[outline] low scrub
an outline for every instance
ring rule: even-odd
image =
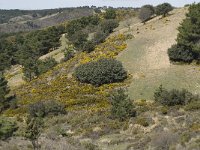
[[[169,91],[162,87],[162,84],[156,91],[154,94],[155,101],[163,105],[170,106],[181,105],[185,105],[193,101],[197,101],[199,98],[198,96],[194,95],[186,90],[185,89],[179,90],[173,89]]]
[[[188,111],[200,110],[200,100],[198,101],[193,101],[191,102],[185,106],[185,110]]]
[[[41,61],[39,60],[37,64],[38,68],[38,73],[41,74],[45,73],[46,72],[52,68],[56,65],[57,65],[57,63],[55,59],[53,58],[48,58],[43,61]]]
[[[189,48],[187,49],[182,46],[174,45],[172,47],[168,49],[168,54],[171,61],[180,62],[188,62],[188,63],[193,61],[194,59],[194,53],[191,52]]]
[[[85,83],[89,83],[96,86],[99,86],[103,84],[118,82],[122,81],[127,78],[127,73],[123,67],[121,62],[118,61],[114,59],[100,59],[100,60],[92,62],[86,63],[88,64],[83,64],[77,67],[75,71],[75,77],[81,82]]]
[[[63,105],[54,101],[47,101],[45,102],[38,102],[31,105],[30,105],[29,109],[29,113],[31,117],[44,117],[48,115],[55,115],[64,114],[66,113],[65,108]]]
[[[111,105],[111,114],[113,118],[116,118],[122,121],[126,119],[131,117],[135,117],[136,113],[135,109],[134,111],[134,106],[132,102],[130,100],[125,90],[120,88],[121,89],[118,89],[112,92],[110,97]]]
[[[0,139],[3,140],[4,140],[12,136],[15,131],[17,130],[17,126],[16,123],[8,119],[9,118],[0,117]]]
[[[156,15],[162,15],[164,18],[171,10],[172,12],[173,8],[171,4],[167,3],[165,3],[158,5],[156,8]]]
[[[142,5],[139,15],[140,20],[144,23],[150,19],[151,19],[152,15],[154,15],[155,11],[153,6],[149,5],[144,5],[143,7]]]

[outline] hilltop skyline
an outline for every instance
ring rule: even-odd
[[[0,0],[0,9],[43,9],[58,8],[69,7],[88,6],[93,6],[91,5],[98,6],[103,6],[122,7],[139,7],[143,5],[148,4],[157,5],[161,3],[166,2],[166,0],[156,0],[158,1],[150,0],[73,0],[73,2],[70,0],[26,0],[15,0],[13,3],[13,0]],[[184,6],[186,4],[190,4],[196,2],[200,2],[200,0],[183,0],[179,1],[169,0],[167,2],[172,4],[173,6],[180,7]]]

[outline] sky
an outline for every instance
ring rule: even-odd
[[[139,7],[145,4],[149,4],[156,5],[165,2],[167,2],[173,5],[173,6],[180,7],[185,5],[186,4],[190,4],[194,2],[200,2],[200,0],[0,0],[0,9],[38,9],[57,8],[70,7],[85,6],[89,6],[93,5],[98,6],[103,6],[122,7]]]

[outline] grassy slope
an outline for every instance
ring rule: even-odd
[[[199,112],[195,113],[184,112],[182,109],[176,109],[175,112],[171,112],[167,115],[163,115],[158,112],[157,106],[154,106],[151,101],[145,102],[141,102],[136,105],[138,110],[140,105],[142,113],[138,112],[138,117],[142,116],[150,120],[150,125],[147,127],[143,127],[135,123],[136,118],[131,119],[128,123],[119,122],[115,120],[109,119],[109,112],[106,95],[113,88],[126,85],[126,83],[107,85],[97,88],[85,84],[81,84],[74,80],[72,76],[70,75],[76,64],[83,63],[103,57],[113,57],[115,56],[126,47],[122,37],[117,40],[110,40],[98,46],[95,51],[90,54],[81,53],[71,60],[71,61],[60,64],[50,71],[30,83],[23,86],[16,90],[22,110],[7,111],[6,114],[11,116],[17,114],[23,118],[23,106],[26,106],[30,103],[40,100],[45,100],[54,99],[66,104],[70,114],[62,118],[63,122],[71,125],[70,129],[74,134],[71,135],[83,141],[91,141],[91,143],[98,145],[100,149],[110,150],[147,149],[154,141],[157,145],[157,141],[154,137],[160,137],[160,133],[163,133],[162,140],[166,133],[163,131],[169,131],[171,138],[175,130],[179,134],[180,138],[183,131],[199,134],[197,132],[200,128],[191,129],[193,125],[197,125]],[[148,63],[141,63],[142,61],[147,61],[146,57],[149,55],[153,57],[157,51],[147,51],[147,46],[150,45],[149,48],[154,46],[157,42],[162,43],[161,48],[162,50],[163,45],[167,40],[164,42],[160,42],[166,38],[173,40],[166,43],[168,47],[174,39],[176,33],[168,32],[172,33],[161,40],[155,37],[150,39],[150,34],[155,33],[160,36],[158,32],[162,29],[162,32],[166,26],[170,26],[163,23],[164,20],[158,20],[156,19],[143,26],[136,21],[138,20],[133,21],[131,29],[136,38],[129,41],[127,52],[122,52],[119,57],[133,76],[133,80],[130,91],[136,81],[140,82],[144,80],[141,86],[145,87],[144,82],[151,82],[150,73],[152,70],[152,77],[156,71],[161,76],[162,71],[170,67],[170,70],[175,72],[180,70],[177,68],[193,68],[190,66],[182,66],[170,65],[166,53],[166,49],[159,52],[159,58],[164,52],[165,61],[160,61],[163,63],[150,63],[152,68],[147,68],[150,66],[144,66]],[[137,25],[140,29],[139,33],[144,28],[149,27],[147,30],[147,34],[145,37],[146,29],[143,33],[136,34]],[[176,21],[177,17],[172,20],[172,16],[177,16],[179,11],[181,12],[184,10],[177,10],[175,15],[170,16],[171,21],[166,24],[169,24]],[[52,127],[52,131],[55,131],[53,123],[52,124],[53,118],[47,118],[50,120],[45,122]],[[150,26],[153,29],[158,22],[159,27],[155,30],[149,30]],[[59,126],[59,118],[55,118],[54,123]],[[119,28],[121,29],[120,32],[126,31],[122,24]],[[185,149],[191,149],[189,141],[185,144],[189,147]],[[139,49],[140,48],[140,54],[137,50],[134,45]],[[151,59],[151,62],[155,62],[156,59]],[[173,33],[174,38],[170,38]],[[135,72],[138,71],[138,74],[134,74]],[[109,50],[113,48],[113,52]],[[174,66],[173,70],[170,66]],[[142,69],[143,73],[139,72]],[[142,43],[141,47],[138,45]],[[130,59],[126,61],[127,57]],[[196,140],[195,135],[193,139]],[[174,31],[176,27],[173,27]],[[179,149],[184,149],[180,147]]]
[[[161,84],[170,89],[175,88],[179,89],[184,87],[194,93],[200,93],[200,77],[199,79],[200,72],[198,66],[186,65],[176,65],[170,64],[167,53],[167,49],[173,44],[175,44],[178,31],[177,32],[177,28],[181,22],[185,17],[185,13],[187,12],[187,8],[182,8],[174,10],[167,18],[160,19],[158,16],[144,25],[139,23],[131,26],[131,31],[135,37],[131,40],[129,40],[127,50],[120,54],[118,58],[124,65],[133,76],[131,84],[129,90],[131,98],[138,99],[152,99],[154,90]],[[127,31],[125,29],[121,29],[121,32]]]

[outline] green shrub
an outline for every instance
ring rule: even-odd
[[[70,39],[69,39],[78,50],[82,50],[82,48],[83,48],[85,43],[87,42],[88,34],[84,32],[81,30],[79,31],[78,31],[71,36]]]
[[[3,111],[4,108],[5,110],[6,104],[7,106],[6,101],[7,101],[6,96],[9,92],[9,89],[7,83],[8,83],[4,76],[1,74],[1,71],[0,74],[0,112]]]
[[[45,102],[45,114],[48,115],[54,115],[65,114],[66,113],[65,106],[59,103],[52,100],[53,101],[49,101]]]
[[[136,120],[136,124],[138,124],[145,127],[149,126],[149,124],[146,118],[142,117],[138,117]]]
[[[41,102],[41,101],[30,105],[29,108],[29,113],[31,117],[44,117],[48,115],[55,115],[64,114],[66,113],[65,108],[66,107],[61,104],[52,100],[52,101]]]
[[[200,100],[196,101],[193,101],[189,103],[185,106],[185,110],[187,111],[200,110]]]
[[[55,59],[53,58],[48,58],[44,60],[38,60],[37,65],[39,75],[40,74],[42,74],[46,72],[52,68],[56,65],[57,65],[57,63]]]
[[[31,104],[29,107],[29,113],[31,117],[44,117],[45,115],[45,106],[43,102],[36,102],[38,103]]]
[[[88,41],[84,44],[83,49],[83,51],[85,51],[89,53],[90,52],[94,50],[95,48],[95,43],[92,41]]]
[[[156,8],[156,15],[162,15],[164,17],[171,11],[173,10],[173,6],[172,8],[171,4],[167,3],[165,3],[158,5]]]
[[[99,44],[99,43],[103,43],[108,35],[109,34],[102,32],[104,31],[98,30],[94,35],[94,40],[93,38],[94,43]]]
[[[183,21],[178,29],[179,32],[177,38],[177,45],[172,46],[168,51],[168,54],[171,61],[175,61],[188,62],[186,63],[191,62],[194,60],[196,60],[199,64],[200,60],[200,23],[199,25],[200,19],[200,3],[196,4],[194,4],[190,5],[189,10],[189,12],[185,15],[187,16]]]
[[[104,18],[107,19],[115,19],[117,15],[116,16],[116,11],[113,9],[107,9],[105,15],[104,13]]]
[[[175,61],[176,63],[176,61],[181,62],[192,62],[194,58],[194,54],[187,48],[187,50],[185,47],[176,45],[173,45],[172,47],[168,49],[168,55],[171,61]]]
[[[118,82],[122,81],[127,78],[127,73],[124,69],[121,62],[118,61],[114,59],[100,59],[100,60],[93,62],[89,62],[89,63],[78,66],[75,70],[75,77],[81,82],[85,83],[89,83],[96,86],[100,86],[100,85],[109,83]]]
[[[155,11],[153,6],[151,5],[144,5],[143,7],[142,5],[139,15],[140,20],[144,23],[150,19],[154,13]]]
[[[98,146],[97,146],[92,143],[83,143],[84,146],[86,150],[98,150]]]
[[[28,118],[26,124],[27,122],[26,130],[24,136],[30,140],[32,144],[34,150],[38,150],[40,146],[38,142],[38,139],[41,134],[43,127],[44,122],[43,121],[40,117],[30,117]]]
[[[166,115],[168,112],[168,107],[163,106],[163,108],[162,106],[160,110],[162,114]]]
[[[162,104],[162,105],[171,106],[179,105],[183,105],[187,104],[192,101],[198,99],[198,96],[195,96],[191,93],[184,89],[180,91],[175,89],[173,89],[169,91],[168,91],[162,87],[162,84],[156,91],[154,94],[155,101]]]
[[[30,81],[34,79],[34,77],[38,76],[39,75],[37,65],[37,59],[33,58],[28,58],[30,59],[25,60],[23,64],[24,69],[23,67],[23,69],[24,79],[28,81]]]
[[[67,61],[74,57],[75,54],[74,49],[73,47],[70,47],[66,48],[64,52],[64,56],[63,61]]]
[[[110,20],[103,20],[100,25],[101,30],[105,33],[112,33],[114,29],[118,27],[119,25],[118,21],[113,19],[108,19]]]
[[[52,68],[56,65],[57,65],[57,63],[55,59],[53,58],[48,58],[44,60],[39,60],[30,58],[29,60],[25,61],[23,71],[25,78],[27,81],[31,81],[32,80],[36,77],[46,72]]]
[[[15,122],[10,120],[10,119],[2,117],[0,117],[0,139],[3,140],[4,140],[12,136],[13,134],[17,129],[18,128]]]
[[[112,117],[116,118],[122,121],[123,121],[128,118],[131,117],[135,117],[136,113],[136,110],[135,112],[133,104],[130,100],[124,89],[120,88],[120,89],[115,90],[111,93],[110,97],[111,105],[111,113]]]

